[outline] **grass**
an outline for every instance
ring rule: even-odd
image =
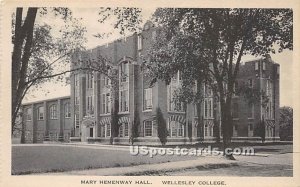
[[[80,170],[101,168],[118,167],[131,166],[143,164],[150,164],[168,162],[173,161],[197,159],[195,157],[189,156],[178,156],[168,155],[160,156],[158,155],[151,158],[148,156],[137,155],[137,156],[130,155],[129,151],[106,150],[102,149],[97,149],[63,146],[28,146],[24,147],[20,146],[12,146],[12,175],[18,175],[35,173],[58,172],[68,171],[75,170]]]

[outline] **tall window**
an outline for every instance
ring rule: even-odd
[[[75,86],[79,86],[79,75],[78,74],[74,74],[74,78],[75,80],[74,83],[75,81]]]
[[[126,62],[122,62],[120,66],[120,82],[128,82],[129,78],[129,71],[128,62],[124,61]]]
[[[273,111],[274,113],[273,107],[274,109],[273,102],[273,88],[272,88],[273,86],[271,81],[269,80],[267,80],[266,85],[266,94],[268,98],[268,102],[266,108],[266,118],[268,119],[272,119],[274,118],[274,114]]]
[[[38,120],[44,120],[44,107],[39,107],[37,111],[38,115],[37,113],[38,117]]]
[[[142,35],[138,35],[138,50],[142,50]]]
[[[93,89],[93,82],[94,78],[92,73],[88,73],[87,76],[87,88],[91,89],[92,87]]]
[[[75,83],[75,91],[74,89],[75,93],[74,96],[75,94],[75,105],[79,105],[79,97],[80,99],[79,94],[79,75],[77,74],[74,75]]]
[[[75,127],[77,130],[80,126],[79,115],[77,112],[75,115]]]
[[[151,137],[153,134],[153,126],[152,121],[144,121],[144,136],[147,137]]]
[[[71,117],[70,104],[71,103],[66,103],[64,107],[65,114],[65,118],[70,118]]]
[[[205,98],[204,101],[204,118],[209,119],[213,118],[213,98]]]
[[[94,109],[93,96],[87,96],[87,111],[91,114],[95,113],[94,112]]]
[[[110,93],[105,93],[101,95],[102,99],[101,97],[102,107],[102,114],[109,114],[111,111],[111,100]]]
[[[127,137],[129,136],[129,126],[128,122],[125,122],[124,125],[124,136]]]
[[[175,121],[170,121],[169,125],[169,129],[171,137],[183,137],[184,135],[184,125],[179,122]]]
[[[51,105],[49,110],[50,112],[50,119],[57,119],[57,106],[58,105],[55,104]]]
[[[255,70],[258,70],[259,62],[255,62]]]
[[[177,96],[174,96],[175,91],[177,88],[177,87],[171,84],[171,85],[167,86],[169,87],[168,90],[168,107],[169,111],[172,111],[183,112],[184,108],[183,107],[183,102],[178,101],[175,97]]]
[[[31,108],[27,108],[26,111],[26,119],[27,121],[31,121],[32,119],[32,109]]]
[[[124,127],[122,123],[119,128],[119,137],[123,137],[124,136],[123,132],[124,132],[123,126]]]
[[[119,111],[122,112],[127,112],[129,111],[128,102],[128,98],[129,100],[128,95],[128,90],[120,90],[119,101]]]
[[[233,88],[233,94],[234,96],[238,96],[238,82],[235,82]]]
[[[144,89],[144,110],[151,110],[152,108],[152,88],[146,88],[148,89]]]
[[[110,137],[111,135],[111,124],[106,124],[106,137]]]

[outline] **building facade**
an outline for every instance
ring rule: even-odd
[[[193,104],[185,104],[174,101],[174,90],[181,86],[181,76],[179,71],[173,78],[168,86],[164,81],[158,80],[154,85],[150,85],[150,79],[142,66],[142,58],[158,34],[158,30],[150,22],[146,23],[142,32],[87,51],[78,52],[73,55],[71,69],[82,69],[72,73],[70,78],[71,82],[71,98],[61,98],[56,100],[24,105],[24,111],[32,109],[32,121],[25,118],[28,124],[29,132],[33,132],[31,137],[34,142],[42,139],[46,140],[50,139],[57,140],[107,143],[124,144],[131,144],[134,126],[136,124],[138,137],[134,139],[136,144],[161,144],[158,135],[158,128],[156,118],[158,107],[161,111],[162,115],[166,121],[168,131],[167,144],[183,144],[200,142],[215,142],[218,136],[222,137],[221,132],[217,130],[221,127],[220,105],[209,87],[203,86],[204,99],[201,105],[201,126],[198,122],[197,107]],[[232,141],[250,142],[261,141],[261,137],[257,136],[263,131],[259,127],[263,121],[266,141],[279,141],[279,65],[268,58],[246,62],[241,65],[235,87],[243,86],[252,89],[261,90],[265,95],[251,103],[243,96],[236,93],[232,100],[233,134]],[[109,59],[100,71],[83,71],[88,65],[101,58]],[[45,121],[41,120],[39,110],[43,111]],[[69,105],[70,117],[66,112],[65,104]],[[50,108],[55,102],[56,110]],[[58,115],[55,119],[51,119],[54,114]],[[118,127],[117,134],[113,129]],[[38,109],[41,105],[45,109]],[[105,67],[111,67],[104,71]],[[25,114],[30,115],[30,111]],[[201,129],[203,126],[203,134]]]
[[[25,132],[25,141],[28,143],[40,143],[44,141],[69,141],[70,137],[72,136],[73,124],[71,120],[71,113],[70,96],[65,96],[67,97],[63,97],[24,104],[22,106],[22,123],[24,124]]]
[[[146,143],[159,143],[156,119],[156,108],[160,109],[167,123],[169,144],[176,143],[196,142],[200,140],[196,108],[193,104],[188,104],[186,110],[182,103],[176,103],[173,99],[173,93],[181,84],[180,71],[172,79],[170,84],[166,85],[164,81],[159,80],[151,87],[150,80],[142,67],[142,56],[146,55],[147,49],[151,46],[151,42],[156,39],[158,32],[151,23],[147,23],[142,32],[87,51],[77,53],[73,58],[73,68],[84,67],[88,62],[104,57],[109,60],[110,64],[118,73],[114,81],[110,81],[110,76],[100,71],[75,73],[71,77],[71,102],[74,108],[75,136],[82,141],[101,142],[106,143],[110,142],[112,134],[112,115],[113,107],[118,106],[117,123],[119,130],[118,136],[113,138],[115,143],[129,143],[135,118],[139,118],[137,142]],[[268,99],[268,103],[262,104],[263,98],[250,104],[244,96],[234,95],[232,104],[233,112],[233,141],[260,141],[258,125],[264,120],[266,141],[273,141],[278,140],[279,76],[279,65],[267,58],[247,62],[241,65],[236,85],[244,85],[254,89],[263,91]],[[205,97],[201,107],[201,117],[203,121],[204,141],[211,142],[215,141],[217,135],[214,129],[221,125],[219,105],[210,89],[203,86]],[[116,86],[111,85],[115,82]]]

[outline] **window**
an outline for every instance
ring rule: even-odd
[[[93,114],[94,112],[94,111],[93,96],[87,96],[87,111],[89,114]]]
[[[252,119],[254,118],[254,104],[252,103],[250,104],[248,104],[248,120],[249,118]]]
[[[142,50],[142,35],[138,35],[138,50]]]
[[[122,62],[120,66],[120,82],[128,82],[129,78],[128,80],[129,75],[128,62]]]
[[[174,94],[175,90],[177,89],[176,86],[170,85],[169,84],[168,93],[168,110],[171,111],[183,112],[183,102],[178,101],[175,97]]]
[[[111,135],[111,124],[106,124],[106,137],[110,137]]]
[[[232,117],[234,118],[238,118],[238,112],[239,108],[238,110],[238,104],[236,103],[233,104],[233,108]]]
[[[111,102],[110,93],[105,93],[101,95],[102,108],[101,110],[102,114],[109,114],[111,111]]]
[[[92,73],[88,73],[87,76],[87,87],[88,89],[92,89],[93,87],[93,82],[94,78]]]
[[[71,103],[66,103],[64,108],[65,112],[65,118],[70,118],[71,117],[70,104]]]
[[[106,75],[104,78],[104,85],[107,86],[111,85],[111,81]]]
[[[171,137],[183,137],[184,135],[184,125],[177,121],[170,121],[169,125],[169,129]]]
[[[124,125],[124,136],[127,137],[129,136],[129,126],[128,122],[125,122]]]
[[[248,86],[249,88],[253,88],[253,80],[252,79],[248,79]]]
[[[50,113],[50,119],[57,119],[57,106],[58,105],[54,104],[50,106],[50,111],[49,109]]]
[[[253,124],[251,123],[249,124],[248,125],[248,137],[253,137],[254,133],[253,135]]]
[[[128,122],[125,122],[121,124],[119,128],[119,137],[128,137],[129,135],[129,129]]]
[[[79,86],[79,75],[77,74],[74,75],[75,83],[75,87]]]
[[[120,92],[119,99],[120,97],[119,102],[119,111],[122,112],[127,112],[129,111],[128,102],[128,98],[129,100],[128,95],[128,90],[121,90]]]
[[[75,105],[79,105],[80,100],[79,93],[80,92],[79,87],[79,83],[78,74],[75,74],[75,91],[74,89],[75,94],[74,92],[75,98]]]
[[[263,65],[262,70],[266,70],[266,62],[263,62]]]
[[[144,110],[151,110],[152,108],[152,88],[146,88],[148,89],[144,89]]]
[[[144,136],[147,137],[151,137],[153,132],[153,126],[152,121],[145,121],[144,124]]]
[[[205,119],[209,119],[213,118],[213,98],[205,98],[204,101],[204,117]]]
[[[107,93],[106,96],[106,113],[110,113],[111,111],[111,104],[110,93]]]
[[[80,126],[79,118],[79,114],[77,112],[75,115],[75,127],[77,130]]]
[[[271,96],[272,94],[272,84],[270,80],[267,80],[266,83],[266,94],[267,96]]]
[[[233,95],[235,96],[238,96],[238,82],[235,82],[233,88],[233,93],[234,91]]]
[[[211,97],[213,95],[211,87],[210,89],[209,87],[206,83],[203,88],[204,88],[204,92],[206,97]]]
[[[122,123],[119,127],[119,137],[123,137],[124,136],[123,131],[124,133],[123,129],[123,125]]]
[[[32,109],[31,108],[27,108],[26,111],[26,119],[27,121],[31,121],[32,119]]]
[[[260,69],[258,68],[259,66],[259,62],[255,62],[255,70],[256,70]]]
[[[38,120],[44,120],[44,107],[39,107],[37,113],[38,111]]]

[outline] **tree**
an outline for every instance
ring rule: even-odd
[[[84,35],[86,31],[78,19],[72,18],[72,14],[70,10],[66,8],[38,8],[28,7],[26,16],[23,16],[24,8],[16,8],[16,11],[12,19],[12,41],[13,45],[12,60],[12,134],[16,128],[16,120],[23,98],[29,90],[35,87],[38,88],[42,83],[55,77],[59,80],[63,80],[63,75],[71,71],[64,71],[56,72],[57,69],[63,70],[62,66],[69,62],[72,52],[76,49],[83,49],[83,45],[85,41]],[[56,17],[61,17],[64,24],[55,34],[51,32],[54,28],[42,20],[51,12]],[[58,35],[61,37],[53,37]],[[38,23],[36,20],[40,19]],[[56,58],[53,62],[52,60]]]
[[[154,19],[159,27],[163,30],[166,40],[161,40],[157,42],[167,42],[158,46],[148,53],[153,54],[151,60],[151,66],[154,71],[154,78],[170,79],[170,75],[177,69],[184,71],[184,74],[189,73],[195,76],[203,76],[203,81],[209,83],[212,89],[216,91],[220,104],[223,141],[223,150],[228,147],[232,134],[232,127],[231,104],[234,86],[239,70],[242,57],[247,54],[258,56],[263,56],[271,52],[275,53],[275,44],[278,48],[278,53],[287,48],[292,50],[293,43],[292,39],[293,35],[293,13],[291,9],[200,9],[190,8],[186,9],[178,8],[158,8],[154,14]],[[177,47],[182,45],[186,47],[184,49]],[[199,64],[203,64],[203,68],[199,68]],[[195,58],[195,60],[185,60],[190,58]],[[180,37],[180,43],[176,42]],[[188,82],[194,82],[194,78]],[[205,72],[209,72],[209,74],[202,74]],[[191,71],[194,67],[195,71]],[[184,59],[178,62],[181,58]]]
[[[282,141],[292,141],[293,135],[293,108],[286,106],[280,108],[280,116],[279,121],[280,129],[279,134],[281,142]]]
[[[167,125],[160,108],[158,107],[156,110],[156,118],[157,126],[158,136],[162,145],[165,145],[167,142],[167,138],[168,134]]]

